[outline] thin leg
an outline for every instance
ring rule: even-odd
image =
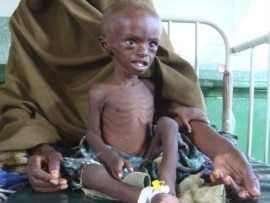
[[[89,188],[103,193],[121,201],[127,203],[137,203],[140,195],[143,189],[127,184],[126,184],[111,177],[106,170],[106,169],[98,165],[92,164],[93,165],[89,165],[84,169],[82,177],[83,183],[85,186]],[[152,198],[151,203],[162,203],[166,202],[175,203],[179,203],[179,199],[174,196],[169,194],[162,193],[159,193]]]
[[[95,164],[91,164],[93,165],[88,165],[84,170],[82,176],[83,183],[86,187],[100,192],[110,196],[114,198],[124,202],[137,203],[140,193],[142,189],[128,184],[126,184],[111,177],[108,173],[105,168],[102,167]]]
[[[153,159],[158,151],[162,151],[163,153],[162,160],[159,167],[158,172],[158,177],[160,180],[164,180],[166,185],[170,186],[170,194],[175,195],[176,195],[176,191],[175,187],[176,183],[176,172],[177,160],[177,156],[178,138],[177,140],[178,127],[177,122],[172,119],[168,117],[162,117],[158,120],[157,125],[157,131],[151,144],[145,156],[145,158]]]

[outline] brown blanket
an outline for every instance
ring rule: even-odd
[[[79,139],[85,134],[88,110],[87,99],[88,90],[92,83],[105,80],[112,72],[113,68],[110,57],[101,52],[98,41],[99,29],[102,11],[116,0],[22,0],[10,20],[10,27],[12,39],[8,61],[5,71],[6,81],[0,88],[0,151],[17,150],[31,148],[41,143],[62,143],[70,145],[77,145]],[[164,32],[156,58],[152,67],[143,77],[154,79],[163,97],[167,99],[176,101],[184,105],[197,107],[205,111],[205,105],[196,75],[191,66],[185,61],[175,54],[167,36]],[[153,7],[152,0],[147,0],[146,3]]]

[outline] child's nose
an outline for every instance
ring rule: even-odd
[[[145,44],[141,44],[138,48],[138,54],[143,57],[148,56],[148,52],[147,45]]]

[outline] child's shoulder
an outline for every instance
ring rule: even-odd
[[[151,80],[147,79],[141,79],[141,80],[148,89],[153,93],[155,92],[155,86],[153,82]]]
[[[89,96],[93,98],[100,98],[106,95],[108,91],[108,84],[104,83],[96,83],[92,85],[91,86],[89,89]]]
[[[91,85],[89,89],[92,90],[97,90],[101,89],[106,88],[107,84],[106,83],[102,83],[98,82],[100,83],[95,83]]]

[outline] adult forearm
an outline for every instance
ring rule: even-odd
[[[229,150],[236,150],[236,149],[231,143],[221,136],[214,130],[212,129],[210,125],[204,122],[196,121],[191,121],[190,123],[192,130],[192,132],[187,134],[192,141],[198,148],[199,149],[210,158],[213,159],[219,154],[225,153]]]

